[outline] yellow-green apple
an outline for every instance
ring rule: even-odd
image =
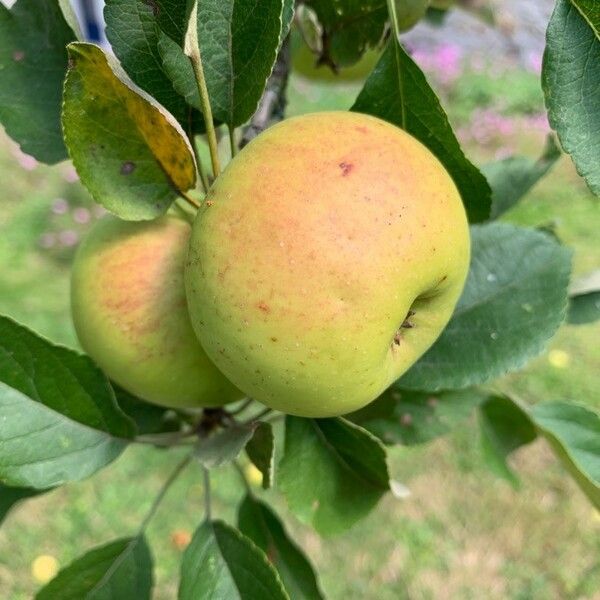
[[[71,296],[73,318],[78,337],[83,348],[108,376],[128,391],[147,401],[170,407],[218,406],[240,398],[242,394],[229,382],[205,354],[192,329],[187,309],[183,278],[185,260],[191,229],[188,223],[176,217],[169,216],[148,222],[127,222],[108,216],[93,227],[77,252],[72,271]]]
[[[343,414],[365,406],[405,372],[432,344],[448,322],[463,287],[468,269],[470,246],[468,224],[461,199],[449,174],[428,149],[407,133],[377,118],[349,112],[326,112],[288,119],[264,132],[234,158],[210,190],[208,199],[194,221],[185,275],[188,303],[192,324],[208,355],[237,387],[269,407],[300,416],[323,417]]]
[[[416,25],[425,15],[430,2],[427,0],[395,0],[395,7],[398,26],[400,31],[407,31]]]

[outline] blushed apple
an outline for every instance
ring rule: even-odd
[[[237,387],[269,407],[305,417],[325,417],[347,413],[368,404],[409,368],[429,348],[447,324],[463,288],[469,264],[470,243],[468,225],[461,198],[449,174],[429,150],[409,134],[382,120],[350,112],[327,112],[288,119],[261,134],[234,158],[214,184],[194,223],[185,277],[191,321],[208,355]]]

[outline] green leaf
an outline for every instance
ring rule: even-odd
[[[204,73],[214,120],[225,123],[232,127],[239,126],[249,119],[256,110],[276,58],[282,26],[283,0],[204,0],[198,3],[197,22],[199,43]],[[177,91],[195,108],[201,108],[197,84],[188,58],[181,53],[181,46],[162,35],[159,46],[165,71],[169,74]]]
[[[257,426],[255,423],[248,425],[234,425],[218,431],[200,442],[195,449],[195,456],[203,466],[209,469],[217,467],[236,459],[254,434]]]
[[[486,462],[492,471],[497,475],[509,481],[513,486],[518,487],[519,479],[509,466],[506,458],[515,450],[535,440],[537,436],[536,430],[526,410],[510,398],[503,396],[492,396],[480,408],[480,423],[482,448]]]
[[[45,493],[45,490],[37,490],[29,488],[24,488],[10,487],[0,484],[0,525],[6,517],[9,511],[17,504],[23,500]]]
[[[11,11],[0,3],[0,69],[2,80],[0,88],[0,120],[9,135],[20,145],[22,150],[43,162],[53,164],[68,157],[62,136],[60,118],[63,80],[67,69],[67,55],[65,46],[76,38],[66,21],[56,0],[18,0]]]
[[[399,385],[406,388],[424,390],[458,389],[482,383],[521,367],[529,359],[539,354],[564,320],[567,303],[567,290],[569,281],[571,252],[544,233],[500,223],[472,226],[472,249],[471,266],[465,288],[449,324],[433,346],[401,379]]]
[[[391,388],[373,402],[361,410],[346,416],[350,420],[360,425],[388,444],[416,445],[428,442],[440,436],[445,435],[469,417],[473,409],[485,399],[485,395],[474,389],[437,393],[436,394]]]
[[[118,457],[134,434],[134,425],[117,406],[113,392],[107,379],[88,358],[72,351],[52,344],[6,317],[0,317],[0,413],[3,417],[0,432],[0,481],[9,485],[42,489],[85,478],[102,468]]]
[[[600,270],[598,270],[575,282],[572,287],[569,299],[569,304],[567,316],[567,322],[573,325],[586,324],[591,323],[600,319]]]
[[[81,179],[96,201],[123,219],[136,220],[151,219],[164,214],[180,191],[185,191],[194,186],[196,175],[195,162],[191,145],[176,120],[150,97],[131,82],[116,62],[98,47],[91,44],[76,43],[69,45],[70,68],[65,82],[63,120],[65,138],[71,157]]]
[[[368,514],[390,487],[385,448],[377,438],[362,428],[342,418],[322,419],[309,419],[287,416],[284,455],[279,467],[279,486],[286,498],[291,510],[302,520],[312,524],[317,531],[324,535],[336,533],[346,529]]]
[[[178,599],[185,600],[243,599],[248,600],[289,600],[277,573],[263,552],[250,540],[235,529],[220,521],[206,521],[198,528],[190,544],[184,553],[181,570],[181,578]]]
[[[540,433],[546,438],[555,453],[569,471],[581,489],[585,493],[596,509],[600,509],[600,415],[584,406],[562,402],[536,404],[531,409],[531,416]]]
[[[561,154],[553,136],[548,136],[546,147],[541,157],[535,161],[525,156],[512,156],[499,161],[483,164],[482,171],[492,188],[492,201],[491,218],[496,219],[516,204],[553,166]]]
[[[252,437],[248,442],[246,446],[246,452],[249,458],[254,465],[262,474],[262,486],[265,490],[273,486],[275,450],[274,437],[272,427],[269,423],[261,422],[256,429]]]
[[[376,46],[382,39],[388,15],[386,0],[337,0],[333,2],[329,0],[308,0],[305,4],[314,10],[323,29],[322,38],[322,51],[321,62],[335,68],[349,66],[357,62],[368,49]]]
[[[295,0],[283,0],[282,22],[282,26],[280,34],[279,43],[280,48],[283,42],[289,33],[291,28],[295,12]]]
[[[150,600],[153,585],[152,558],[145,537],[119,539],[90,551],[60,571],[56,577],[35,595],[36,600],[122,600],[128,599]]]
[[[301,549],[290,539],[277,515],[263,502],[250,495],[246,495],[239,508],[238,515],[238,526],[242,533],[252,540],[267,556],[277,570],[288,593],[295,600],[323,600],[324,597],[320,589],[314,569]]]
[[[593,193],[600,196],[600,146],[598,142],[600,130],[600,26],[600,13],[597,0],[558,0],[547,30],[546,43],[542,74],[542,82],[550,124],[557,133],[564,150],[571,155],[578,172],[586,181]]]
[[[176,0],[106,0],[104,12],[106,23],[106,34],[114,52],[124,69],[136,84],[152,96],[161,104],[187,129],[192,111],[180,94],[176,92],[170,79],[164,69],[158,42],[162,36],[168,36],[179,48],[179,53],[183,56],[182,48],[189,12],[186,1]]]
[[[451,127],[444,111],[422,72],[400,45],[392,39],[365,84],[351,110],[376,116],[400,127],[422,142],[440,161],[452,177],[461,195],[470,222],[484,221],[490,216],[491,190],[484,176],[465,156]]]

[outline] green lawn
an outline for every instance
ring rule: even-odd
[[[396,600],[404,598],[517,599],[597,598],[600,587],[600,518],[554,460],[542,441],[517,452],[513,462],[523,481],[519,492],[490,474],[483,463],[475,419],[446,438],[423,447],[393,449],[391,461],[393,476],[409,486],[413,495],[402,501],[385,498],[375,512],[351,531],[332,539],[321,539],[289,515],[276,491],[268,493],[321,573],[323,587],[331,599]],[[177,461],[177,455],[143,447],[130,449],[117,462],[90,480],[55,491],[18,507],[0,528],[0,598],[15,600],[28,599],[39,585],[31,574],[31,563],[38,555],[51,554],[63,566],[92,546],[134,532],[164,478]],[[72,213],[55,215],[51,209],[61,197],[80,207],[90,208],[90,203],[79,184],[68,183],[66,167],[41,167],[29,172],[21,169],[6,138],[0,137],[0,310],[53,339],[68,345],[76,345],[68,310],[68,264],[73,250],[67,248],[39,249],[45,234],[84,230],[87,225],[74,222]],[[599,325],[563,328],[544,355],[533,361],[525,370],[498,382],[498,388],[512,390],[530,401],[560,399],[585,402],[600,408],[600,365]],[[505,219],[522,225],[554,225],[559,237],[575,249],[574,268],[578,275],[600,265],[599,206],[576,175],[568,158],[563,158],[555,170]],[[192,532],[204,515],[200,469],[192,466],[175,485],[148,530],[156,562],[156,599],[175,598],[181,550],[173,540],[173,533]],[[305,80],[293,80],[289,110],[294,113],[322,108],[347,108],[358,87],[354,84],[314,88]],[[232,470],[224,466],[214,479],[215,515],[233,519],[240,493]],[[517,130],[510,142],[518,150],[536,155],[542,144],[542,135]],[[470,149],[471,156],[492,156],[494,148]]]

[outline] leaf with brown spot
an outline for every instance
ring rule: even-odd
[[[68,46],[70,64],[64,90],[63,125],[65,140],[74,164],[82,181],[96,201],[123,219],[134,220],[152,219],[165,213],[179,192],[192,188],[196,180],[196,169],[192,148],[184,132],[174,117],[162,106],[133,83],[113,58],[108,56],[97,46],[85,43],[75,43]]]

